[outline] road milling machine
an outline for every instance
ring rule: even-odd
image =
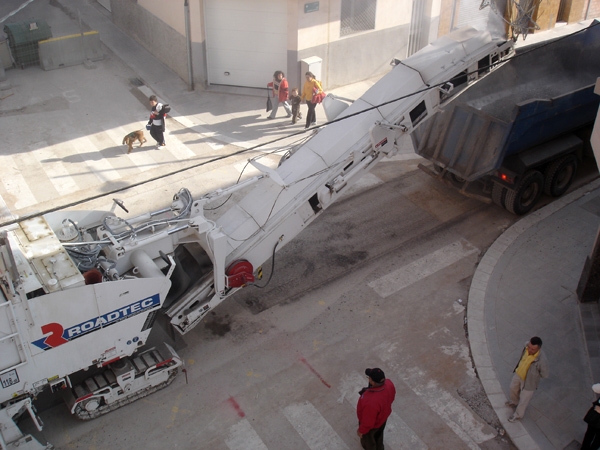
[[[47,448],[30,435],[24,435],[16,424],[20,416],[28,414],[39,429],[43,427],[31,401],[44,389],[62,393],[72,414],[82,419],[91,419],[167,386],[182,367],[182,360],[168,344],[146,349],[145,343],[158,315],[163,315],[182,336],[199,323],[208,312],[239,290],[257,282],[264,263],[320,215],[353,184],[384,158],[397,153],[397,140],[436,113],[439,107],[454,95],[499,66],[513,54],[513,42],[492,38],[488,32],[465,28],[442,37],[403,61],[397,61],[392,70],[324,127],[309,130],[311,136],[295,147],[284,149],[278,167],[271,167],[255,159],[250,161],[259,174],[195,199],[186,188],[176,193],[170,207],[129,218],[117,216],[117,207],[104,211],[59,211],[4,224],[0,237],[0,405],[0,444],[2,449]],[[206,210],[217,208],[217,214],[209,217]]]

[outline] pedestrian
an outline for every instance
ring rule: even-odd
[[[300,104],[302,100],[298,92],[298,88],[292,88],[289,98],[291,104],[292,112],[292,124],[296,123],[297,119],[301,119],[302,117],[300,110]]]
[[[392,411],[391,406],[395,398],[396,392],[395,387],[391,380],[386,379],[383,371],[379,368],[369,368],[364,371],[368,378],[369,386],[362,389],[359,393],[360,397],[357,406],[357,414],[359,425],[357,432],[363,449],[368,450],[384,450],[383,437],[387,420]]]
[[[513,372],[514,372],[510,385],[510,399],[505,405],[516,408],[514,412],[508,420],[514,422],[523,418],[526,409],[534,393],[537,388],[541,378],[548,378],[548,365],[544,354],[541,349],[542,345],[542,339],[534,335],[526,344],[520,359]]]
[[[272,88],[273,98],[274,102],[272,107],[271,114],[266,118],[270,119],[274,119],[276,115],[280,102],[285,110],[288,118],[292,116],[292,112],[288,102],[289,86],[284,74],[282,71],[275,71],[273,77],[273,81],[267,84],[267,86]]]
[[[151,107],[151,112],[148,124],[150,127],[150,134],[156,140],[158,148],[166,146],[164,137],[165,127],[165,116],[170,110],[169,106],[158,103],[156,95],[150,95],[149,100]]]
[[[591,408],[588,411],[583,420],[588,424],[580,450],[596,450],[600,449],[600,400],[597,395],[600,394],[600,384],[593,384],[592,389],[596,395],[596,400],[592,404]]]
[[[315,76],[312,72],[308,71],[305,75],[306,80],[304,84],[301,96],[302,100],[306,101],[308,108],[306,119],[306,124],[305,128],[316,125],[316,115],[315,108],[317,103],[313,103],[312,100],[314,94],[323,92],[320,82],[316,80]]]

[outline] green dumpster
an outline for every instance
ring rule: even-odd
[[[33,19],[27,21],[5,24],[4,31],[7,34],[12,55],[16,64],[23,68],[27,65],[39,64],[38,42],[52,37],[51,29],[43,19]]]

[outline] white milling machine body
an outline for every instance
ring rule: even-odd
[[[185,335],[212,309],[239,289],[253,283],[260,266],[315,219],[347,189],[385,157],[397,153],[396,140],[435,113],[443,102],[494,68],[512,54],[512,42],[492,39],[489,33],[466,28],[443,37],[404,60],[336,118],[286,155],[276,169],[250,161],[262,173],[231,187],[212,192],[194,200],[187,189],[178,191],[170,208],[127,219],[118,218],[113,211],[63,211],[36,217],[5,227],[0,239],[0,278],[3,295],[0,299],[0,448],[45,448],[29,436],[22,436],[12,419],[27,410],[38,427],[42,427],[32,407],[31,399],[44,388],[64,391],[71,412],[84,419],[93,418],[170,384],[182,361],[167,344],[141,352],[158,312],[166,314],[174,328]],[[236,192],[242,198],[216,219],[206,219],[204,207],[219,202]],[[76,385],[71,376],[92,366],[106,369]]]

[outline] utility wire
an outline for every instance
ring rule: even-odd
[[[265,143],[258,144],[249,148],[236,151],[227,155],[217,156],[211,159],[163,174],[103,193],[91,196],[62,205],[22,216],[16,219],[0,223],[0,228],[11,225],[30,219],[42,216],[46,214],[79,205],[83,203],[105,197],[175,175],[222,160],[253,151],[265,146],[273,144],[292,137],[301,135],[315,130],[353,117],[379,108],[387,105],[439,87],[444,85],[459,77],[464,77],[465,74],[462,74],[447,81],[436,84],[414,92],[359,111],[304,130],[297,131],[288,135],[277,138]],[[491,68],[497,65],[506,63],[529,53],[534,52],[577,34],[583,32],[596,26],[600,25],[600,22],[594,21],[587,27],[537,46],[528,51],[522,53],[516,54],[511,57],[497,63],[488,66],[484,68],[479,68],[471,73],[479,72],[483,69]]]

